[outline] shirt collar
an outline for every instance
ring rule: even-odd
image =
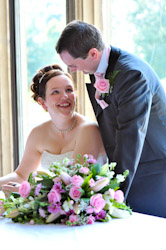
[[[100,60],[98,67],[95,73],[97,72],[100,73],[105,74],[108,66],[108,61],[106,55],[106,48],[104,48],[101,59]]]

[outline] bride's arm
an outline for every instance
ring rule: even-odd
[[[79,132],[76,138],[76,142],[73,155],[73,157],[75,160],[77,156],[79,153],[83,157],[84,154],[88,154],[93,155],[93,156],[96,160],[100,154],[105,154],[105,150],[104,147],[100,133],[98,126],[94,123],[90,123],[80,127]]]
[[[25,150],[21,162],[15,171],[15,172],[8,174],[0,178],[0,189],[7,190],[15,191],[16,189],[16,184],[15,186],[13,185],[17,183],[21,183],[25,180],[28,180],[29,174],[37,169],[38,165],[39,166],[41,155],[38,148],[38,138],[39,136],[36,128],[34,129],[33,129],[28,138],[26,144]]]

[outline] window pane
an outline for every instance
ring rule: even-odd
[[[39,68],[48,65],[55,63],[62,63],[59,56],[55,52],[55,46],[56,42],[59,37],[60,33],[66,24],[66,0],[57,1],[59,0],[49,0],[45,1],[37,0],[27,0],[26,3],[26,32],[27,54],[27,58],[28,80],[28,85],[30,85],[33,76]],[[48,114],[43,111],[42,107],[36,104],[33,100],[29,98],[28,115],[28,125],[29,130],[37,124],[43,121],[48,118]],[[31,94],[29,90],[30,96]]]
[[[56,54],[55,47],[57,41],[63,28],[65,27],[66,23],[66,0],[49,0],[45,1],[37,0],[16,0],[15,4],[16,14],[16,31],[17,35],[16,44],[17,55],[18,97],[19,123],[20,130],[19,128],[20,158],[21,159],[23,152],[26,139],[29,133],[33,127],[49,119],[49,115],[45,112],[41,106],[34,101],[31,97],[32,93],[30,90],[30,85],[33,77],[37,70],[42,67],[48,65],[56,63],[60,64],[64,69],[65,67],[60,59],[59,55]],[[20,71],[26,75],[24,78],[24,81],[19,71]],[[26,55],[23,57],[18,54]]]
[[[158,75],[165,87],[166,87],[166,71],[165,67],[166,63],[166,0],[154,0],[153,2],[150,0],[109,0],[110,6],[110,19],[111,35],[110,33],[111,44],[117,47],[124,49],[137,55],[141,58],[147,61],[153,68]]]

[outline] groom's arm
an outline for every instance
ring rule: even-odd
[[[116,92],[117,98],[118,107],[117,124],[117,128],[115,137],[116,139],[116,144],[114,152],[114,161],[118,163],[116,169],[116,173],[123,173],[127,168],[129,171],[129,175],[126,180],[123,184],[122,188],[125,194],[126,199],[129,191],[134,177],[138,166],[143,148],[145,137],[146,136],[149,119],[152,101],[152,95],[146,80],[143,76],[139,71],[132,71],[130,72],[126,72],[123,76],[124,81],[120,81],[118,92]]]

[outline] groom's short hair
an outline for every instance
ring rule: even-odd
[[[95,48],[99,50],[99,51],[103,50],[105,45],[104,44],[101,33],[94,25],[89,24],[85,22],[74,20],[67,25],[62,32],[60,37],[56,45],[56,50],[58,54],[60,54],[64,51],[68,51],[68,52],[72,57],[76,58],[80,57],[84,59],[87,57],[88,53],[91,48]]]

